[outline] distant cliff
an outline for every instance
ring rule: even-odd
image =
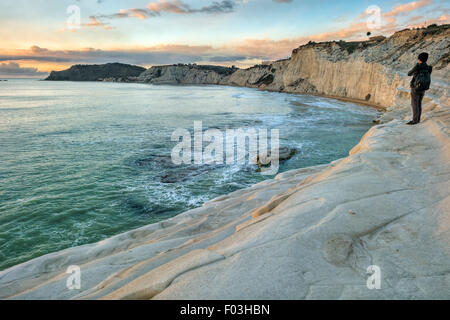
[[[133,77],[137,77],[147,69],[137,66],[118,63],[106,63],[108,64],[96,65],[75,65],[68,69],[61,71],[52,71],[48,77],[44,80],[61,81],[124,81],[134,80]]]
[[[176,65],[156,66],[152,67],[139,76],[138,81],[142,82],[158,84],[220,84],[223,80],[223,79],[228,77],[238,70],[237,68],[231,68],[218,66],[214,66],[190,64],[174,64]]]
[[[392,106],[398,97],[405,98],[403,92],[408,86],[407,71],[413,67],[420,52],[426,51],[430,53],[430,64],[434,67],[433,80],[448,79],[450,75],[449,59],[450,33],[450,25],[432,25],[426,28],[401,30],[387,38],[382,36],[372,37],[365,41],[335,41],[318,43],[312,42],[294,49],[289,59],[281,60],[244,69],[191,64],[181,64],[154,66],[146,70],[141,67],[116,63],[101,65],[76,65],[64,71],[52,72],[46,80],[101,81],[136,82],[158,84],[212,84],[250,87],[273,91],[322,95],[342,99],[348,99],[384,108]]]

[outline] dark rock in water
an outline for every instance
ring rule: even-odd
[[[279,148],[279,161],[284,161],[288,160],[294,156],[297,152],[297,150],[282,146],[282,147]],[[268,165],[269,167],[270,163],[266,164],[262,164],[259,157],[258,155],[257,162],[258,167],[264,166]],[[269,157],[270,159],[270,155],[269,153]]]
[[[279,159],[280,161],[284,161],[289,159],[293,157],[296,153],[297,152],[296,149],[291,149],[287,147],[280,147],[279,150]]]
[[[209,165],[200,166],[192,165],[193,166],[182,167],[178,170],[174,171],[164,174],[161,178],[161,182],[164,183],[174,183],[186,181],[194,177],[204,173],[216,167]]]
[[[115,81],[126,82],[131,81],[137,77],[147,69],[137,66],[118,63],[108,63],[101,65],[75,65],[66,70],[60,71],[52,71],[48,77],[44,80],[59,81]]]
[[[176,183],[186,181],[209,171],[217,169],[226,166],[223,164],[218,165],[216,164],[206,164],[202,165],[188,164],[177,165],[173,163],[170,156],[160,155],[151,155],[146,158],[140,159],[135,161],[135,164],[140,167],[147,168],[150,170],[158,169],[163,171],[160,177],[160,181],[163,183]],[[279,161],[284,161],[289,159],[296,154],[296,150],[286,147],[279,147]],[[254,170],[254,166],[249,166],[242,169],[244,170]],[[257,162],[258,167],[266,166],[260,162],[258,157]]]
[[[154,155],[150,155],[148,158],[140,159],[135,161],[136,164],[140,167],[159,166],[165,168],[171,168],[178,167],[172,161],[171,157],[169,156]]]
[[[175,183],[189,180],[190,179],[206,172],[224,166],[222,165],[203,165],[187,164],[177,165],[172,162],[171,156],[163,155],[150,155],[146,158],[141,159],[134,161],[137,166],[145,169],[162,171],[160,181],[163,183]]]

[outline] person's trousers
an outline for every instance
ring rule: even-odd
[[[411,90],[411,103],[413,115],[412,121],[420,124],[420,120],[422,111],[422,101],[424,96],[424,92],[418,92],[414,90]]]

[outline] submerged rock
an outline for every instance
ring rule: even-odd
[[[290,148],[283,146],[278,149],[278,157],[279,161],[285,161],[291,159],[297,152],[297,150],[293,148]],[[270,165],[270,161],[268,164],[263,164],[263,162],[268,162],[267,160],[265,161],[261,161],[263,160],[258,156],[256,161],[258,166],[259,167],[263,166]],[[271,158],[270,152],[269,151],[268,157]]]
[[[140,167],[146,167],[159,166],[163,168],[173,168],[178,167],[178,166],[174,164],[171,158],[171,156],[161,155],[149,155],[148,157],[141,159],[136,160],[135,163]]]
[[[174,183],[186,181],[191,179],[206,172],[216,169],[224,165],[197,165],[193,164],[189,165],[184,164],[178,165],[173,163],[171,156],[159,155],[151,155],[145,158],[134,161],[138,167],[151,169],[152,170],[158,170],[162,172],[160,176],[160,181],[163,183]]]
[[[166,173],[161,176],[161,182],[166,183],[174,183],[186,181],[194,177],[202,174],[208,171],[215,169],[216,167],[204,165],[202,166],[190,165],[192,166],[180,166],[177,170]]]

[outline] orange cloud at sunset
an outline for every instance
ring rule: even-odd
[[[174,13],[179,13],[184,14],[188,13],[187,9],[185,4],[178,0],[160,0],[157,2],[152,2],[147,5],[147,8],[151,11],[157,13],[164,11]]]
[[[394,8],[390,11],[384,14],[386,17],[395,16],[396,16],[407,13],[420,8],[430,5],[433,1],[431,0],[418,0],[420,1],[416,1],[404,4],[394,6]]]
[[[128,17],[134,17],[142,20],[147,18],[147,13],[145,10],[141,9],[122,9],[119,11],[119,15],[124,15]]]
[[[112,27],[104,23],[99,21],[96,17],[92,16],[88,19],[91,20],[87,23],[83,24],[83,26],[92,28],[93,27],[102,27],[106,29],[107,30],[111,30],[112,28]]]

